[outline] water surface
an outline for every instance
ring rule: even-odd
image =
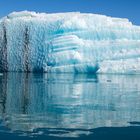
[[[13,136],[15,138],[24,138],[28,139],[33,138],[47,139],[45,138],[56,139],[60,138],[62,139],[69,138],[83,139],[88,138],[90,139],[94,137],[100,139],[107,137],[107,139],[114,137],[114,139],[122,138],[126,136],[133,138],[140,138],[140,91],[140,75],[105,75],[63,74],[36,74],[14,73],[8,73],[0,76],[0,138],[9,138]]]

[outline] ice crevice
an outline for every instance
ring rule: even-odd
[[[52,14],[31,12],[25,11],[20,12],[14,12],[5,17],[0,19],[0,72],[16,71],[19,72],[51,72],[82,73],[122,73],[135,74],[140,73],[140,27],[132,24],[128,19],[114,18],[103,15],[82,13],[77,12],[61,13]]]

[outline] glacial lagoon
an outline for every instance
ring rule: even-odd
[[[48,74],[20,73],[6,73],[0,76],[0,136],[1,138],[28,139],[48,139],[81,139],[96,138],[96,140],[101,139],[117,139],[123,137],[139,139],[140,137],[140,89],[140,75],[125,75],[101,74],[96,75],[86,74],[56,74],[52,73]]]

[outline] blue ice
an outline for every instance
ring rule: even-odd
[[[26,72],[54,72],[59,73],[63,72],[68,73],[136,73],[140,73],[140,27],[134,25],[127,19],[109,17],[104,15],[90,14],[75,12],[65,13],[49,14],[24,11],[22,12],[14,12],[5,17],[0,20],[0,71],[3,72],[11,71]]]

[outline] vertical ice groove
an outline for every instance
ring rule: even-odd
[[[7,56],[7,36],[6,27],[4,23],[2,23],[0,24],[1,28],[0,27],[1,32],[0,43],[1,43],[0,46],[1,47],[0,50],[0,59],[1,57],[0,61],[1,59],[0,64],[0,70],[3,71],[1,72],[8,71],[8,67]]]
[[[29,32],[28,34],[29,30],[28,27],[25,27],[25,37],[24,48],[23,53],[24,51],[24,63],[25,67],[24,65],[24,70],[28,72],[30,71],[29,68],[29,51],[28,53],[29,49]]]
[[[116,18],[109,17],[102,15],[81,13],[77,12],[51,14],[39,13],[24,11],[22,12],[14,12],[5,17],[0,20],[0,72],[8,71],[45,72],[67,72],[80,73],[78,72],[87,73],[93,73],[97,72],[104,73],[140,73],[140,27],[132,24],[128,19]]]

